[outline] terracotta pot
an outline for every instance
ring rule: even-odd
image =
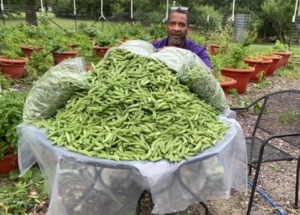
[[[236,83],[232,85],[229,89],[231,89],[235,88],[240,95],[242,95],[244,92],[246,88],[252,72],[254,72],[255,68],[245,69],[237,69],[225,68],[221,70],[221,74],[227,77],[229,77],[237,81]]]
[[[285,67],[287,65],[289,58],[293,53],[291,52],[283,53],[285,52],[272,52],[272,53],[277,55],[282,56],[282,57],[277,64],[276,70],[277,69],[281,67]]]
[[[76,45],[75,44],[68,44],[67,46],[73,49],[74,51],[76,47]]]
[[[0,174],[6,174],[10,172],[10,171],[15,169],[18,168],[18,154],[12,154],[8,155],[4,155],[4,159],[2,161],[0,158]]]
[[[100,57],[104,57],[105,53],[106,54],[108,50],[109,49],[113,47],[94,47],[94,51],[95,50],[97,55]]]
[[[11,78],[16,79],[22,79],[24,73],[24,69],[25,65],[28,61],[28,59],[26,58],[16,58],[13,60],[9,60],[7,57],[3,56],[1,57],[0,58],[0,66],[1,72],[10,76]]]
[[[22,49],[23,55],[23,56],[27,57],[31,57],[34,50],[35,51],[39,51],[45,48],[43,47],[28,47],[24,45],[20,45],[18,46]]]
[[[66,59],[72,58],[76,58],[76,56],[78,53],[78,51],[64,52],[63,52],[60,54],[55,51],[53,51],[52,54],[54,59],[55,65],[59,64],[61,62]]]
[[[213,55],[217,55],[215,54],[221,53],[221,54],[225,52],[223,51],[222,50],[224,47],[225,49],[225,46],[221,46],[213,44],[210,44],[211,48],[211,54]],[[221,50],[219,50],[220,48]]]
[[[261,62],[258,60],[253,60],[248,57],[243,61],[246,63],[251,67],[254,67],[255,69],[255,70],[251,75],[249,81],[254,82],[258,82],[258,75],[262,70],[263,72],[263,77],[262,79],[263,81],[267,73],[267,71],[270,65],[273,61],[270,59],[262,59],[263,62]]]
[[[277,57],[266,56],[262,56],[258,54],[255,54],[259,57],[263,59],[271,59],[273,62],[270,64],[268,69],[267,72],[266,76],[270,76],[273,75],[276,69],[278,63],[282,57],[283,56],[277,55]]]
[[[263,42],[263,38],[256,38],[256,40],[254,41],[259,42]]]
[[[230,79],[230,81],[226,82],[219,82],[219,83],[223,90],[226,97],[227,97],[228,93],[228,91],[232,85],[234,85],[237,81],[231,78],[227,77],[225,77]]]

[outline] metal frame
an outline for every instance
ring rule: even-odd
[[[259,123],[267,103],[269,97],[276,94],[289,93],[298,93],[300,97],[300,91],[298,90],[286,90],[282,91],[279,91],[271,93],[260,98],[251,103],[250,105],[244,108],[231,108],[231,110],[236,110],[234,111],[248,109],[258,102],[262,100],[264,100],[264,102],[260,112],[256,121],[254,129],[251,137],[255,137],[256,132],[257,128],[259,128],[271,134],[270,135],[265,141],[261,140],[263,143],[260,149],[260,151],[256,167],[255,179],[254,180],[252,188],[249,202],[247,211],[247,215],[250,215],[257,183],[261,165],[261,163],[266,161],[263,161],[263,155],[265,147],[268,143],[270,146],[269,141],[273,139],[292,136],[299,136],[300,139],[300,131],[299,133],[295,133],[283,134],[275,135],[265,129],[263,129],[259,127]],[[297,160],[296,178],[295,195],[295,199],[294,208],[299,208],[298,202],[298,198],[299,192],[298,193],[299,183],[299,177],[300,159],[300,155],[296,158],[290,155],[290,157],[285,159],[280,159],[282,160],[286,160],[291,161],[289,160],[293,159]],[[250,169],[249,173],[251,173],[251,168],[256,166],[251,165],[251,163],[247,163],[250,167]],[[298,148],[300,149],[300,145]],[[275,160],[273,161],[277,161],[279,160]],[[284,152],[287,154],[289,153]]]

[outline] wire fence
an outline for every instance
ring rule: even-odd
[[[18,5],[12,5],[8,4],[4,6],[4,14],[1,9],[0,16],[0,25],[25,24],[29,25],[33,24],[37,25],[45,20],[51,23],[54,27],[65,28],[76,28],[89,27],[91,26],[99,28],[104,28],[109,25],[113,25],[114,23],[133,22],[139,22],[144,26],[148,26],[155,24],[164,23],[166,17],[166,13],[157,12],[147,13],[140,11],[136,11],[132,14],[129,12],[123,12],[115,13],[104,11],[103,12],[94,10],[88,11],[77,11],[74,15],[74,10],[55,7],[44,7],[43,13],[41,7]],[[190,13],[190,23],[194,32],[205,35],[212,31],[219,31],[231,17],[229,13],[217,18],[207,17],[207,15],[203,14]],[[241,31],[241,23],[244,23],[242,27],[242,31],[245,32],[250,28],[251,17],[247,14],[235,14],[235,24],[232,26],[236,29],[235,33],[236,41],[240,41],[243,34]],[[290,39],[289,41],[290,45],[300,43],[300,17],[297,17],[296,21],[291,23]]]
[[[60,8],[54,7],[50,7],[44,8],[44,12],[43,14],[40,7],[36,7],[16,5],[4,5],[5,10],[0,12],[0,18],[3,20],[1,24],[4,25],[19,24],[21,23],[29,25],[32,24],[39,24],[40,19],[46,17],[58,26],[62,27],[68,27],[73,26],[76,28],[81,24],[79,23],[84,23],[89,26],[94,25],[96,21],[98,25],[100,20],[100,26],[105,27],[105,22],[134,22],[136,21],[141,22],[142,25],[147,26],[164,22],[166,17],[166,13],[161,13],[157,12],[153,13],[147,13],[139,11],[133,13],[133,18],[131,12],[123,12],[115,13],[103,11],[103,13],[100,11],[79,11],[74,14],[74,10]],[[198,14],[190,13],[190,19],[191,25],[194,29],[198,29],[203,31],[207,31],[214,30],[221,26],[225,24],[226,20],[230,19],[230,15],[225,15],[222,17],[218,17],[218,20],[213,19],[207,20],[207,16],[204,14]]]
[[[295,44],[300,44],[300,17],[297,17],[295,20],[295,22],[292,22],[291,27],[290,38],[289,43],[290,41],[290,45]]]

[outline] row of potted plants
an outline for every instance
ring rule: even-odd
[[[158,28],[156,25],[145,29],[141,27],[139,23],[126,23],[117,27],[111,27],[107,29],[101,30],[95,28],[89,27],[77,30],[71,29],[55,29],[49,26],[27,26],[23,25],[10,27],[0,27],[0,36],[4,35],[0,39],[1,54],[0,59],[0,67],[3,73],[8,74],[13,78],[20,79],[23,77],[24,67],[32,55],[33,51],[37,52],[43,50],[52,53],[55,65],[67,58],[73,58],[84,55],[83,53],[94,51],[98,57],[103,57],[109,48],[117,45],[128,39],[141,39],[150,41],[158,36],[162,35],[162,28]],[[153,29],[157,30],[161,34],[156,34],[151,37],[150,34]],[[121,31],[124,38],[117,38],[112,35],[119,36]],[[10,69],[6,67],[10,65]]]
[[[217,47],[214,45],[211,46],[210,57],[212,63],[214,67],[217,74],[217,78],[222,86],[225,93],[227,95],[228,90],[235,88],[239,94],[243,94],[247,86],[248,81],[255,82],[262,81],[267,76],[273,75],[276,69],[286,65],[291,54],[287,46],[277,41],[271,50],[267,52],[256,53],[248,54],[252,51],[247,47],[243,46],[243,44],[229,44],[225,47]],[[220,76],[224,76],[228,77],[227,81],[226,83],[226,78]]]

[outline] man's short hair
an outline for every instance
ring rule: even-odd
[[[171,15],[171,14],[175,12],[185,14],[187,17],[187,25],[191,24],[190,23],[188,10],[187,9],[183,9],[180,7],[177,8],[172,10],[171,10],[168,17],[167,21],[167,23],[169,19]]]

